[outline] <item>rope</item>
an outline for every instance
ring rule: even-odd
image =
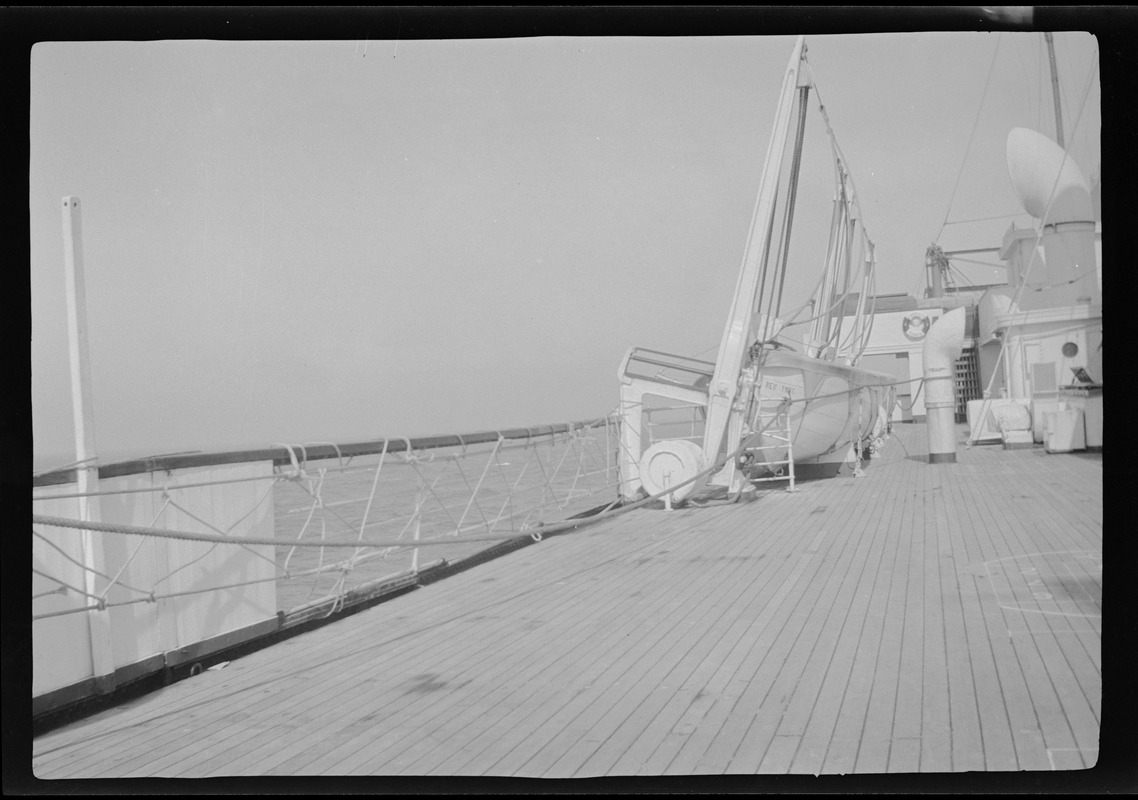
[[[786,273],[788,265],[792,226],[793,222],[799,177],[806,119],[808,108],[809,85],[799,88],[799,116],[787,194],[788,196],[785,211],[784,231],[782,235],[783,250],[776,278],[778,284],[777,301],[773,292],[771,298],[773,302],[773,314],[768,313],[768,318],[772,319],[777,318],[780,312]]]
[[[267,537],[238,537],[187,531],[91,521],[82,521],[43,515],[32,515],[32,523],[55,527],[132,535],[140,535],[217,544],[232,544],[258,546],[355,548],[360,547],[405,547],[409,544],[404,540],[393,541],[360,540],[353,542],[342,542],[328,541],[314,542],[290,541]],[[417,542],[415,546],[434,544],[450,544],[456,541],[492,541],[514,537],[504,536],[470,537],[462,539],[424,540]]]
[[[275,443],[272,447],[279,447],[287,450],[290,461],[293,467],[293,472],[285,477],[294,480],[300,480],[306,477],[306,475],[300,463],[299,463],[292,445],[280,443]],[[302,451],[302,462],[306,464],[306,452],[303,447],[298,445]]]
[[[354,542],[310,542],[300,541],[290,542],[268,537],[242,537],[196,532],[149,528],[129,525],[77,521],[41,515],[33,516],[33,523],[58,527],[122,533],[129,535],[148,535],[157,537],[207,542],[215,545],[223,543],[247,546],[289,546],[294,550],[298,547],[343,547],[354,549],[359,553],[359,548],[374,548],[388,550],[418,546],[472,542],[494,542],[529,537],[536,541],[541,541],[547,536],[559,532],[575,530],[632,510],[659,499],[685,484],[681,484],[625,505],[619,505],[619,498],[610,502],[602,512],[596,516],[544,526],[519,534],[515,532],[496,535],[473,536],[420,541],[413,544],[401,538],[396,541],[363,540],[362,536]],[[356,562],[351,560],[295,574],[283,570],[284,577],[294,577],[338,571],[333,607],[343,607],[347,577]],[[739,449],[725,457],[691,479],[696,480],[721,468],[728,458],[735,458],[750,445],[759,431],[743,442]],[[318,481],[309,479],[309,483],[317,485],[314,493],[310,487],[306,489],[313,497],[314,503],[300,536],[304,534],[315,508],[323,506],[321,491],[324,476],[322,471]],[[241,582],[221,587],[209,587],[198,590],[170,594],[169,597],[214,591],[276,580],[280,577],[275,577]],[[787,398],[784,404],[787,408],[794,402],[807,403],[811,401],[844,395],[848,395],[848,390],[794,400]],[[543,501],[548,491],[552,491],[551,477],[544,464],[540,464],[543,480]],[[140,602],[154,602],[157,598],[154,592],[147,593],[142,590],[136,590],[146,596],[140,599],[119,602],[111,605],[124,605]],[[565,452],[553,471],[552,479],[556,479],[566,463],[571,462],[573,453]],[[101,606],[94,606],[58,613],[75,613],[107,606],[104,600]],[[294,468],[299,472],[302,463],[289,448]],[[607,417],[605,421],[606,437],[612,423]],[[611,472],[606,455],[604,474]],[[356,530],[359,535],[367,524],[365,515],[364,523]],[[422,461],[412,454],[411,462],[416,465]],[[508,496],[503,508],[510,504],[512,498]],[[577,476],[574,480],[575,487],[581,471],[579,466]],[[513,484],[516,490],[522,476]],[[501,471],[500,459],[494,459]],[[36,619],[54,615],[38,615]],[[383,554],[373,553],[362,558]],[[487,523],[492,526],[497,520]]]
[[[385,462],[385,458],[387,449],[387,442],[385,439],[383,450],[375,470],[375,474],[371,489],[360,525],[359,534],[358,538],[362,539],[377,488],[382,468]]]
[[[119,584],[119,580],[123,574],[132,562],[145,543],[146,539],[140,539],[135,548],[103,592],[101,596],[105,599],[112,586]],[[163,492],[163,503],[152,519],[151,523],[152,527],[165,511],[168,505],[172,503],[168,493]]]
[[[944,226],[960,224],[964,224],[976,222],[991,221],[1002,219],[1007,219],[1021,216],[1024,212],[1012,213],[992,216],[988,217],[959,220],[947,221],[943,224]]]
[[[47,596],[56,595],[66,596],[68,592],[68,587],[60,582],[56,579],[50,576],[40,574],[47,578],[61,584],[55,589],[33,594],[32,596],[32,600],[40,599]]]
[[[33,530],[33,535],[58,552],[67,561],[81,569],[103,578],[108,581],[112,580],[111,576],[97,570],[77,560],[42,534]],[[42,573],[38,573],[46,577],[50,577]],[[53,577],[52,579],[61,582]]]
[[[983,401],[979,416],[982,420],[988,413],[991,403],[991,390],[1008,346],[1009,336],[1004,336],[988,383],[985,388]],[[1097,70],[1098,61],[1096,53],[1095,61],[1089,74],[1082,101],[1073,126],[1072,133],[1078,130],[1090,91],[1091,82]],[[1041,218],[1042,222],[1047,219],[1055,198],[1055,191],[1062,176],[1062,169],[1069,157],[1068,151],[1064,150],[1062,159],[1050,192],[1047,205]],[[1038,259],[1030,258],[1025,272],[1012,300],[1012,304],[1018,308],[1022,296],[1027,287],[1027,276]],[[970,448],[975,442],[980,431],[970,431],[965,445]],[[1043,226],[1037,232],[1032,251],[1037,250],[1043,237]]]
[[[46,515],[33,515],[32,523],[55,527],[132,535],[146,535],[162,538],[204,542],[218,544],[239,544],[255,546],[324,547],[338,547],[347,548],[368,547],[379,548],[440,545],[462,542],[499,541],[520,538],[517,533],[433,540],[421,540],[412,545],[403,540],[358,540],[354,542],[309,542],[295,541],[291,542],[269,537],[239,537],[196,532],[153,528],[115,523],[76,520]],[[745,450],[750,443],[746,444],[689,480],[629,505],[621,506],[619,510],[630,509],[660,498],[693,481],[721,468],[728,458],[734,458]],[[583,519],[543,526],[543,535],[558,531],[573,529],[585,524]],[[849,390],[794,400],[788,402],[806,402],[847,394]],[[595,516],[584,520],[596,520]]]
[[[952,208],[952,204],[962,176],[965,164],[974,139],[993,74],[997,56],[1002,38],[1002,34],[998,34],[997,38],[980,102],[964,154],[950,197],[944,220],[938,233],[933,237],[933,241],[937,241],[943,232]]]
[[[972,259],[959,257],[953,257],[952,261],[973,264],[1000,269],[1006,269],[1007,265],[1003,263],[988,262],[976,259]],[[962,278],[968,278],[963,273],[957,270],[957,274]]]
[[[33,567],[31,572],[40,576],[58,583],[63,589],[73,592],[82,596],[88,597],[102,602],[102,598],[71,585],[53,576],[47,574],[38,569]],[[60,593],[58,589],[45,594]],[[91,610],[101,610],[101,608],[97,607]]]
[[[97,606],[88,606],[41,614],[33,615],[32,619],[37,620],[77,613],[88,611],[102,611],[115,607],[119,607],[146,602],[153,603],[161,600],[206,593],[206,592],[226,590],[278,580],[275,576],[271,578],[257,579],[222,585],[189,590],[159,595],[152,593],[146,597],[114,602],[101,601]],[[94,596],[75,589],[80,594],[90,597]]]
[[[238,544],[273,566],[272,577],[230,585],[235,587],[251,583],[316,578],[309,591],[309,597],[326,594],[328,584],[319,582],[323,575],[334,575],[331,594],[326,595],[335,608],[344,606],[346,594],[354,590],[352,573],[362,563],[388,557],[393,552],[443,544],[461,546],[468,542],[497,542],[530,536],[539,541],[548,530],[544,527],[535,534],[528,531],[520,533],[510,524],[510,530],[494,532],[503,520],[516,520],[521,512],[514,513],[513,502],[520,491],[527,491],[521,484],[532,473],[524,470],[507,490],[501,511],[491,518],[477,496],[467,505],[470,512],[478,511],[479,522],[465,524],[450,518],[452,535],[437,540],[411,541],[405,535],[411,526],[436,509],[426,505],[433,497],[438,509],[450,517],[449,508],[435,490],[435,485],[449,478],[448,465],[455,464],[469,489],[472,480],[459,462],[475,455],[468,437],[458,437],[460,454],[430,453],[429,458],[415,451],[410,440],[406,438],[407,456],[393,463],[398,466],[410,466],[418,472],[422,485],[418,505],[395,541],[365,539],[365,531],[380,525],[400,524],[397,520],[371,520],[380,472],[389,461],[388,440],[383,439],[383,449],[375,466],[349,469],[343,451],[333,442],[331,446],[336,452],[330,469],[320,469],[317,474],[305,472],[309,443],[304,446],[277,445],[289,456],[283,474],[138,488],[126,492],[163,491],[165,509],[169,504],[204,528],[200,533],[155,527],[163,512],[159,510],[149,528],[143,526],[81,523],[44,516],[34,518],[35,525],[59,523],[59,528],[73,528],[199,541],[209,545],[206,552],[161,578],[151,591],[119,582],[144,544],[144,540],[128,550],[126,563],[115,567],[119,573],[115,576],[101,575],[111,586],[120,586],[142,598],[128,602],[152,602],[160,596],[155,589],[180,570],[186,569],[205,558],[220,544]],[[586,423],[570,423],[564,433],[545,427],[539,432],[531,429],[524,440],[512,432],[500,432],[490,451],[478,485],[471,488],[471,493],[493,495],[498,485],[481,487],[492,469],[508,483],[502,452],[540,450],[547,443],[555,447],[565,444],[567,448],[558,461],[551,459],[548,470],[542,458],[541,481],[542,498],[534,510],[545,507],[552,501],[558,508],[565,508],[578,497],[589,492],[595,476],[611,476],[614,468],[608,449],[595,439],[603,425],[606,441],[611,441],[614,420],[609,414]],[[269,480],[270,484],[253,507],[225,530],[215,527],[191,510],[171,502],[169,493],[177,489],[242,482],[250,480]],[[229,532],[260,507],[277,482],[288,479],[313,498],[307,511],[296,541],[267,537],[263,538],[231,536]],[[363,500],[326,503],[323,494],[328,473],[364,472],[368,469],[375,470],[362,519],[352,523],[329,507]],[[299,547],[321,547],[318,566],[300,571],[289,569],[289,562]],[[328,541],[326,525],[328,514],[353,530],[352,540],[340,542]],[[34,527],[33,535],[58,552],[60,557],[82,571],[89,568],[74,559]],[[282,566],[256,549],[268,545],[288,548],[288,556]],[[325,547],[351,547],[349,555],[331,563],[325,563]],[[316,541],[304,541],[317,517],[322,525]],[[437,477],[429,476],[427,464],[437,461],[443,469]],[[594,454],[585,452],[583,441],[592,439],[598,450]],[[37,595],[43,597],[68,591],[66,585]],[[591,461],[595,454],[605,461],[603,466],[591,470]],[[206,593],[231,587],[212,586],[191,593]],[[90,606],[57,613],[79,613],[100,606]],[[573,475],[563,475],[567,466],[576,468]],[[482,530],[486,535],[472,536],[467,533]],[[112,490],[102,490],[99,494],[125,493]],[[61,582],[44,574],[58,586]],[[101,600],[106,608],[106,592]],[[101,599],[91,594],[93,602]],[[609,485],[602,482],[602,489]]]

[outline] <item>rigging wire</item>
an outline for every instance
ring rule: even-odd
[[[999,367],[1007,350],[1010,337],[1004,335],[995,361],[992,366],[992,372],[987,385],[984,390],[984,404],[981,408],[980,418],[987,414],[993,386],[997,376],[1001,374]],[[1098,69],[1098,55],[1096,50],[1094,61],[1088,75],[1082,98],[1072,126],[1072,134],[1079,130],[1090,92],[1091,84]],[[1063,158],[1052,185],[1047,204],[1040,220],[1046,220],[1050,213],[1062,172],[1062,167],[1070,157],[1069,151],[1063,150]],[[1031,258],[1028,263],[1027,268],[1012,298],[1012,305],[1017,308],[1027,287],[1027,276],[1038,260]],[[1038,249],[1043,239],[1043,226],[1037,230],[1033,249]],[[971,431],[966,444],[970,448],[975,440]],[[1093,277],[1093,273],[1089,273],[1088,277]]]
[[[834,308],[843,305],[852,292],[850,259],[856,237],[860,234],[859,244],[872,253],[874,246],[862,224],[859,199],[855,184],[823,103],[819,89],[815,86],[815,94],[834,156],[836,185],[834,217],[831,224],[831,238],[824,275],[833,269],[833,283],[830,293],[831,299],[835,299],[829,309],[799,324],[825,318]],[[811,336],[820,353],[840,340],[841,330],[841,316],[831,331],[827,321],[821,325],[817,336],[811,331]],[[842,295],[837,297],[838,271],[841,264],[845,265]],[[875,271],[876,261],[874,257],[870,268]],[[819,306],[826,301],[820,297]],[[801,308],[796,310],[794,316],[801,312]]]
[[[965,164],[974,139],[991,82],[1002,37],[1001,33],[997,38],[980,102],[961,164],[950,197],[944,220],[939,231],[933,239],[934,242],[939,240],[951,212],[952,206],[964,169]]]
[[[1042,101],[1043,86],[1042,81],[1038,79],[1044,69],[1043,54],[1043,50],[1040,37],[1035,37],[1036,59],[1035,81],[1036,87],[1036,130],[1042,130],[1042,113],[1043,99]]]
[[[1018,212],[985,217],[960,220],[947,221],[943,224],[944,226],[970,223],[996,220],[1012,218],[1022,216],[1024,212],[1020,211]]]
[[[1003,263],[989,262],[976,259],[971,259],[959,257],[953,257],[952,262],[959,262],[977,265],[999,269],[1006,269],[1007,265]]]
[[[949,265],[949,275],[954,276],[952,279],[952,284],[958,288],[970,285],[971,279],[957,267],[950,262]],[[959,280],[959,284],[957,284],[956,280]]]
[[[1065,89],[1062,82],[1055,78],[1055,85],[1057,86],[1058,98],[1054,113],[1056,128],[1058,135],[1058,140],[1065,149],[1071,146],[1071,142],[1066,136],[1066,132],[1063,128],[1062,111],[1063,107],[1069,107]],[[1057,76],[1058,72],[1057,58],[1054,53],[1054,39],[1051,33],[1047,34],[1051,43],[1051,48],[1049,51],[1049,65],[1054,63]]]

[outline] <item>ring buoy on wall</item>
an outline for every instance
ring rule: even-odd
[[[923,339],[931,326],[930,318],[926,315],[918,312],[913,312],[902,319],[902,332],[909,339],[915,341]]]

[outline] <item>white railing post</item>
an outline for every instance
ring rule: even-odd
[[[79,513],[82,521],[98,521],[100,517],[99,498],[86,493],[98,491],[98,468],[95,462],[94,418],[89,360],[79,197],[63,197],[62,212],[64,259],[69,341],[69,349],[76,459],[80,464],[76,467]],[[114,665],[109,611],[102,607],[87,613],[90,634],[93,675],[100,691],[108,691],[113,688]],[[101,596],[106,587],[100,586],[99,573],[105,573],[103,544],[94,531],[84,530],[81,537],[84,572],[84,590],[90,595]]]

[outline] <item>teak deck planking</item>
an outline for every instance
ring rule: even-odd
[[[1101,711],[1102,456],[960,445],[957,464],[927,465],[924,428],[904,424],[863,475],[800,483],[795,494],[769,483],[743,503],[635,511],[520,550],[40,737],[34,743],[33,770],[40,778],[271,775],[471,775],[545,777],[782,773],[817,774],[1081,769],[1096,764]]]

